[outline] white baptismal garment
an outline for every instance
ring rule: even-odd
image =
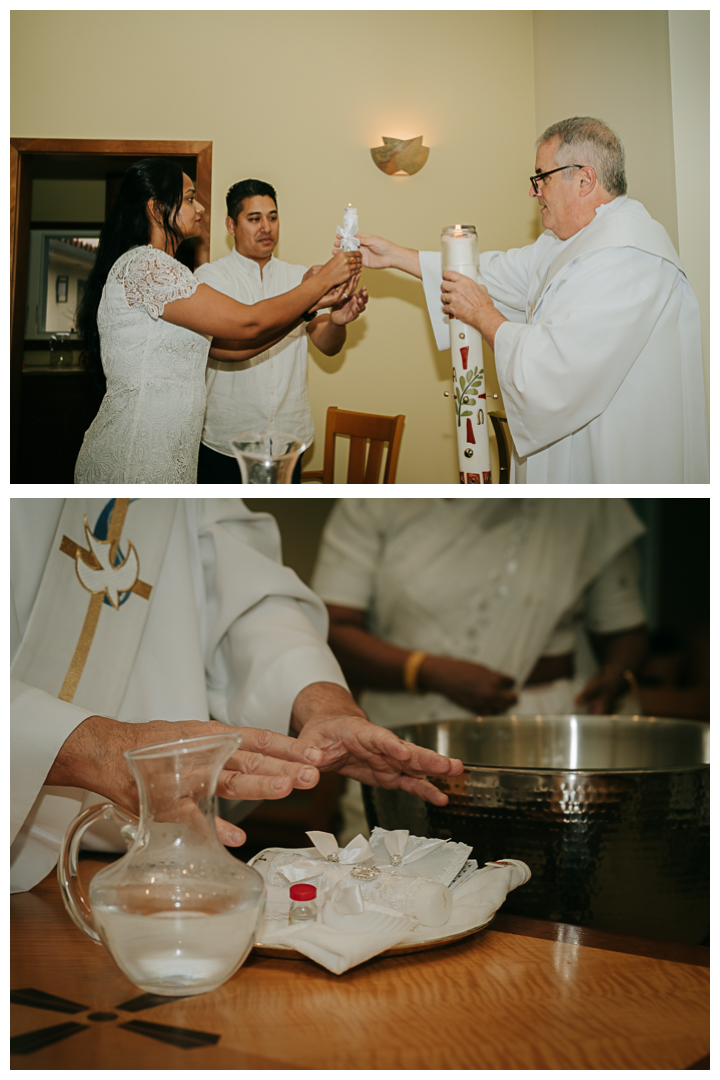
[[[308,353],[306,324],[302,323],[277,343],[249,360],[227,363],[210,358],[207,370],[207,400],[202,443],[217,452],[233,458],[230,441],[241,432],[276,430],[292,434],[309,447],[314,436],[307,384]],[[216,261],[204,264],[194,272],[198,280],[242,303],[251,305],[280,295],[300,286],[306,267],[286,263],[271,257],[261,272],[257,263],[234,250],[229,255]]]
[[[239,499],[133,500],[129,506],[119,546],[124,557],[131,542],[137,547],[140,577],[153,589],[149,599],[131,593],[117,610],[104,603],[82,677],[71,703],[57,698],[68,663],[82,630],[90,596],[76,578],[75,561],[60,544],[66,528],[73,534],[68,538],[87,548],[82,513],[96,534],[112,509],[113,499],[62,500],[22,499],[11,502],[11,646],[12,670],[11,749],[11,885],[14,892],[31,888],[54,867],[64,830],[87,799],[80,789],[44,786],[45,778],[61,746],[74,728],[90,715],[109,715],[121,720],[208,720],[287,732],[294,699],[303,688],[316,681],[346,685],[339,667],[326,644],[327,614],[319,599],[282,563],[277,525],[269,515],[251,513]],[[127,673],[112,696],[105,695],[103,672],[123,667]],[[138,631],[129,630],[126,649],[119,628],[128,616],[142,620]],[[164,547],[151,571],[149,553],[154,536]],[[58,633],[46,632],[45,622],[60,620]]]
[[[644,624],[645,615],[637,588],[637,558],[631,543],[645,530],[627,503],[620,499],[342,499],[337,501],[325,528],[312,587],[325,602],[367,611],[367,631],[399,647],[476,662],[515,679],[519,699],[512,712],[564,712],[574,710],[573,699],[591,672],[543,686],[522,687],[540,657],[574,653],[579,643],[578,624],[591,632],[612,633]],[[365,690],[361,702],[371,721],[389,727],[425,720],[442,720],[475,715],[441,695]]]
[[[499,326],[495,339],[495,364],[515,449],[512,480],[517,483],[707,483],[709,479],[706,416],[698,303],[666,231],[638,202],[623,196],[597,208],[595,220],[565,242],[548,230],[527,248],[481,253],[478,280],[485,285],[499,312],[510,321]],[[426,298],[439,350],[450,348],[448,321],[440,303],[441,266],[439,253],[419,253]]]
[[[196,484],[197,462],[205,405],[205,368],[210,344],[204,336],[162,320],[165,304],[194,295],[199,283],[189,270],[173,257],[149,245],[131,249],[116,261],[105,284],[97,318],[107,389],[98,413],[84,437],[75,470],[75,483],[151,483]]]

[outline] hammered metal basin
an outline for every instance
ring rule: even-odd
[[[407,793],[362,786],[369,825],[388,829],[407,828],[415,835],[448,838],[470,844],[479,863],[510,857],[526,861],[533,875],[529,882],[508,895],[503,911],[624,933],[691,943],[703,942],[709,933],[709,723],[697,721],[623,716],[544,715],[491,717],[414,724],[393,729],[401,738],[463,760],[466,769],[460,777],[434,781],[450,797],[447,807],[435,807]]]

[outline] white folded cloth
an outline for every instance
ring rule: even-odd
[[[346,919],[361,918],[366,919],[366,929],[345,931],[317,922],[304,925],[265,922],[260,935],[262,944],[266,946],[285,946],[301,952],[335,974],[339,974],[391,948],[408,937],[416,923],[408,916],[393,916],[368,910],[361,916],[345,916]]]
[[[370,846],[377,866],[390,869],[395,873],[410,876],[421,876],[449,886],[466,863],[472,851],[468,845],[447,840],[410,836],[407,830],[388,831],[376,826],[370,835]]]
[[[438,911],[438,898],[431,893],[434,888],[450,896],[445,881],[431,880],[420,868],[436,852],[453,843],[414,837],[391,839],[373,834],[370,842],[380,863],[379,840],[383,840],[383,853],[419,850],[422,842],[432,846],[410,866],[394,867],[390,873],[384,867],[370,884],[351,875],[349,852],[346,865],[325,862],[326,877],[317,875],[317,865],[308,849],[267,849],[250,861],[268,881],[265,917],[258,939],[262,945],[292,947],[337,975],[397,945],[421,944],[453,937],[486,925],[503,903],[508,892],[530,879],[529,867],[518,860],[505,860],[477,869],[471,859],[467,874],[454,867],[450,918],[441,925],[427,926],[407,912],[413,908],[408,896],[416,893],[425,898],[425,907],[417,906],[418,911]],[[314,873],[311,879],[318,887],[318,922],[288,925],[289,890],[282,883],[299,863]],[[316,855],[322,848],[341,857],[344,852],[326,841],[327,834],[313,834]],[[457,860],[455,852],[452,859],[443,859],[436,871],[446,878]],[[391,907],[395,890],[400,897],[397,911]],[[416,884],[404,881],[405,877],[421,878]],[[464,861],[472,849],[464,845],[452,845],[465,848]],[[354,840],[348,847],[357,852],[359,847]]]

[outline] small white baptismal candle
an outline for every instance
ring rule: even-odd
[[[356,208],[349,204],[343,211],[343,223],[342,228],[338,227],[338,232],[342,234],[341,250],[346,251],[355,251],[359,250],[359,243],[355,238],[355,234],[358,230],[358,212]]]

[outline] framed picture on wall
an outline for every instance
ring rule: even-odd
[[[68,276],[56,276],[56,303],[67,303],[68,297]]]

